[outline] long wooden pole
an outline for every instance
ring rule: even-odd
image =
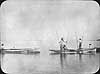
[[[77,46],[77,50],[78,48],[78,38],[76,33],[75,31],[76,38]]]

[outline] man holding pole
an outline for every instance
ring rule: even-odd
[[[60,47],[61,53],[63,50],[64,52],[67,47],[66,46],[67,41],[64,41],[63,37],[62,37],[59,43],[60,43]]]

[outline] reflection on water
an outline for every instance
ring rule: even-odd
[[[91,74],[92,72],[96,72],[98,70],[99,66],[99,60],[100,54],[98,53],[99,54],[94,53],[96,54],[52,54],[46,55],[36,54],[38,55],[34,54],[32,55],[16,54],[5,54],[0,57],[2,57],[1,60],[1,67],[4,72],[11,74]]]

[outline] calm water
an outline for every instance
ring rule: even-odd
[[[99,52],[97,55],[97,53],[91,54],[81,54],[83,55],[75,54],[61,54],[63,55],[57,54],[56,55],[50,54],[41,53],[39,54],[27,54],[29,55],[21,54],[5,54],[1,56],[1,67],[4,72],[10,74],[88,74],[95,73],[99,68],[100,67],[99,62],[100,62],[99,60],[100,56]]]

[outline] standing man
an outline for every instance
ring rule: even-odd
[[[65,51],[67,41],[64,41],[63,37],[62,37],[59,43],[60,43],[60,49],[61,51]]]
[[[82,40],[83,39],[79,38],[79,49],[83,48],[82,47]]]
[[[90,47],[90,46],[93,44],[89,44],[89,49]]]

